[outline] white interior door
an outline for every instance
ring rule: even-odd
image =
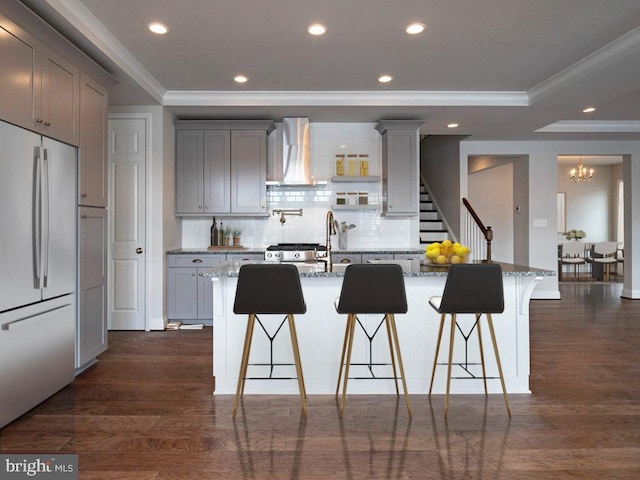
[[[110,276],[111,288],[109,318],[109,330],[147,330],[145,301],[146,297],[146,161],[147,154],[146,142],[146,120],[142,118],[109,118],[109,160],[111,171],[111,245]]]

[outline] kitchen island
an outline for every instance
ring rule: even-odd
[[[297,264],[307,308],[306,314],[296,316],[296,325],[307,394],[334,394],[347,317],[335,312],[334,301],[340,294],[345,265],[335,264],[331,272],[325,272],[322,263]],[[398,260],[404,269],[408,306],[408,313],[395,315],[409,394],[426,394],[428,390],[440,317],[428,304],[429,297],[443,294],[448,267],[422,265],[415,261]],[[493,317],[508,393],[529,393],[529,300],[537,282],[545,276],[554,276],[555,272],[501,263],[504,277],[505,312]],[[247,320],[246,315],[234,315],[233,308],[238,272],[242,262],[226,262],[204,273],[213,280],[213,374],[215,378],[215,394],[235,394]],[[370,343],[361,328],[355,332],[353,362],[365,365],[351,368],[351,376],[360,378],[349,382],[349,394],[396,393],[389,365],[368,365],[389,363],[387,337],[383,326]],[[272,343],[261,328],[257,327],[254,332],[250,363],[269,363],[272,344],[274,363],[293,363],[288,328],[282,328]],[[247,380],[245,390],[246,394],[298,394],[294,365],[274,367],[272,376],[289,378],[276,380]],[[477,337],[473,335],[466,345],[458,333],[454,362],[462,362],[467,354],[470,362],[476,362],[479,357]],[[483,393],[483,382],[479,380],[454,379],[451,386],[451,393]],[[264,327],[272,336],[283,320],[281,316],[260,315]],[[360,321],[370,335],[376,330],[382,318],[375,315],[359,315]],[[444,393],[446,381],[446,366],[437,368],[433,392]],[[269,376],[270,367],[249,366],[248,378]],[[487,377],[497,377],[497,368],[491,355],[487,355]],[[474,321],[473,315],[458,315],[459,324],[470,328]],[[489,393],[501,393],[500,382],[496,379],[488,381]],[[448,335],[444,335],[439,362],[446,361]],[[462,377],[462,369],[455,368],[452,377]],[[480,366],[469,366],[475,375],[480,375]],[[378,378],[370,378],[372,373]]]

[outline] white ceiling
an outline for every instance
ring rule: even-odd
[[[330,0],[22,0],[112,73],[119,83],[111,92],[112,104],[164,104],[181,118],[280,118],[284,116],[309,116],[311,121],[356,122],[401,118],[423,120],[422,133],[468,135],[475,139],[640,139],[640,0]],[[403,27],[414,20],[427,24],[426,32],[413,38],[404,33]],[[166,36],[152,36],[145,28],[151,21],[161,21],[171,29]],[[326,36],[318,38],[307,35],[306,26],[317,21],[329,26]],[[392,83],[381,86],[376,78],[384,72],[395,76]],[[240,86],[232,80],[239,73],[249,76],[249,82]],[[584,114],[582,108],[591,104],[597,107],[596,113]],[[445,127],[450,121],[461,124],[455,131]]]

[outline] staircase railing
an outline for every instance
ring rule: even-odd
[[[466,241],[467,245],[471,250],[476,258],[483,258],[482,262],[491,262],[491,243],[493,239],[493,231],[491,226],[485,226],[467,199],[463,197],[462,202],[466,208],[465,225]]]

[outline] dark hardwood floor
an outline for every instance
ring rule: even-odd
[[[100,357],[100,362],[77,378],[74,383],[0,431],[0,453],[78,453],[81,479],[164,480],[296,478],[303,479],[630,479],[640,479],[640,301],[620,299],[620,283],[561,283],[562,300],[533,301],[531,307],[531,395],[510,395],[513,417],[509,420],[501,396],[452,396],[448,422],[443,417],[444,395],[411,394],[413,418],[410,422],[402,399],[391,396],[350,396],[344,418],[340,421],[334,396],[309,396],[307,419],[301,418],[298,396],[247,396],[235,422],[231,419],[232,396],[212,397],[211,356],[211,330],[171,332],[110,332],[110,349]]]

